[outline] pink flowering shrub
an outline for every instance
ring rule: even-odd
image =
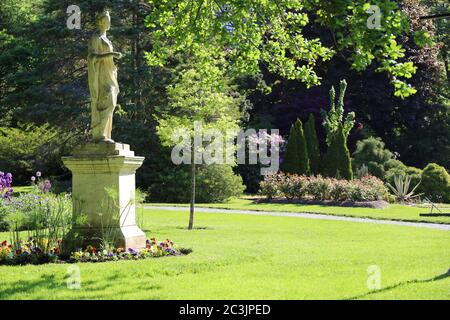
[[[265,196],[269,199],[277,197],[283,197],[290,200],[296,199],[305,200],[314,200],[353,201],[374,201],[382,199],[387,194],[387,190],[381,180],[373,176],[365,176],[359,179],[347,180],[323,177],[319,175],[315,176],[288,175],[281,173],[268,176],[260,183],[260,194]]]

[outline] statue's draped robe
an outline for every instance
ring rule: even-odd
[[[119,86],[117,80],[117,69],[114,63],[112,55],[107,57],[94,58],[94,54],[101,54],[113,52],[113,48],[112,44],[106,36],[95,34],[90,38],[88,49],[89,53],[88,58],[88,73],[89,87],[91,98],[91,111],[92,115],[91,119],[92,135],[94,140],[100,140],[111,139],[113,113],[117,103],[117,96],[119,92]]]

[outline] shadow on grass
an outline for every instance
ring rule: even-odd
[[[373,290],[368,292],[364,294],[358,295],[349,298],[343,299],[346,300],[354,300],[367,297],[372,295],[375,294],[392,290],[399,287],[405,286],[410,284],[423,283],[428,283],[430,282],[442,280],[447,278],[450,277],[450,268],[446,273],[427,279],[421,279],[423,280],[417,279],[404,281],[387,287],[376,290]]]
[[[0,289],[0,299],[10,299],[12,295],[24,293],[30,293],[35,290],[45,288],[48,290],[53,290],[61,287],[61,282],[56,280],[55,275],[42,275],[40,279],[36,281],[30,281],[20,280],[9,285],[11,286],[5,289]]]
[[[52,294],[47,295],[46,292],[50,292],[54,293],[59,290],[63,299],[120,299],[125,295],[134,293],[137,289],[143,291],[156,293],[162,289],[161,285],[156,285],[148,283],[144,284],[135,284],[132,286],[124,286],[123,283],[117,282],[123,275],[115,274],[104,278],[102,281],[96,280],[91,280],[81,281],[81,290],[71,290],[67,288],[66,281],[67,277],[58,279],[55,275],[43,275],[37,280],[21,280],[8,284],[8,288],[0,289],[0,300],[15,299],[32,299],[43,300],[55,298]],[[158,299],[158,295],[153,295],[151,299]],[[72,292],[75,296],[71,294],[68,295],[67,292]],[[65,295],[63,291],[67,291]]]
[[[193,227],[192,231],[193,230],[211,230],[214,228],[200,226],[198,227]],[[188,227],[178,226],[174,228],[184,230],[189,230]]]

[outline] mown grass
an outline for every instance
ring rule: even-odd
[[[15,186],[13,187],[14,191],[14,195],[17,195],[21,193],[27,193],[32,191],[34,187],[35,186]]]
[[[291,217],[232,215],[197,212],[195,225],[200,228],[191,231],[187,230],[188,212],[146,210],[144,224],[147,235],[173,239],[179,246],[192,248],[194,252],[186,256],[160,258],[137,261],[80,264],[81,290],[69,290],[66,285],[68,265],[14,266],[0,266],[0,299],[349,299],[353,298],[370,299],[450,299],[450,277],[446,273],[450,266],[449,232],[420,228],[335,221],[323,221]],[[376,292],[367,288],[367,268],[372,265],[380,266],[382,288]]]
[[[197,204],[198,207],[215,208],[241,210],[276,211],[285,212],[310,213],[319,213],[332,215],[356,217],[363,217],[375,219],[423,222],[443,223],[450,224],[450,217],[443,216],[439,217],[424,217],[419,215],[422,213],[429,213],[431,208],[423,206],[422,207],[396,204],[391,204],[387,207],[383,209],[366,208],[344,207],[320,205],[314,205],[287,203],[269,203],[257,202],[253,199],[245,198],[235,198],[223,203],[201,203]],[[152,203],[149,205],[162,206],[188,206],[188,204],[160,203]],[[439,205],[445,212],[450,213],[450,205]]]

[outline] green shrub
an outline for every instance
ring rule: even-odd
[[[386,173],[384,169],[384,165],[373,161],[371,161],[366,163],[368,170],[370,174],[377,177],[384,180]]]
[[[264,196],[268,199],[272,199],[281,196],[283,196],[282,187],[282,183],[284,180],[284,174],[275,174],[273,175],[269,175],[265,176],[264,180],[260,182],[259,189],[259,194],[263,195]]]
[[[287,175],[280,181],[279,188],[282,195],[288,199],[297,199],[302,198],[306,194],[307,190],[306,191],[307,180],[305,176],[293,175]]]
[[[323,177],[319,176],[309,179],[308,183],[305,188],[306,188],[306,194],[307,194],[315,200],[328,200],[331,198],[332,180],[333,179]]]
[[[230,197],[235,196],[240,196],[243,192],[244,186],[240,175],[234,174],[233,168],[228,165],[212,165],[210,166],[202,165],[197,166],[196,185],[196,202],[217,202],[224,201]],[[161,168],[160,172],[155,172],[151,183],[152,187],[146,190],[149,194],[149,200],[153,202],[162,202],[185,203],[190,202],[191,192],[191,170],[190,166],[184,165],[177,166],[168,162],[166,168]]]
[[[61,156],[69,154],[75,138],[69,138],[74,133],[64,133],[56,130],[47,125],[39,126],[29,126],[22,128],[12,128],[0,127],[0,168],[7,170],[14,174],[16,183],[23,184],[27,183],[36,169],[47,172],[49,175],[60,174],[62,165]]]
[[[306,141],[303,130],[302,120],[298,119],[291,127],[284,161],[282,167],[284,172],[288,173],[301,174],[305,174],[309,173],[310,169],[309,160]]]
[[[322,168],[322,173],[328,177],[332,177],[348,179],[352,179],[353,177],[350,154],[347,145],[343,130],[342,125],[339,125],[338,131],[336,132],[334,137],[332,138],[326,154],[322,162],[323,170]]]
[[[392,169],[401,169],[406,170],[407,166],[403,164],[400,160],[394,159],[390,159],[384,163],[384,169],[386,172]]]
[[[305,125],[305,137],[306,141],[310,167],[310,173],[315,174],[319,174],[320,162],[320,156],[319,143],[316,130],[315,123],[315,119],[313,114],[311,113],[309,116],[308,120]]]
[[[209,166],[201,166],[198,171],[197,175],[196,196],[196,201],[201,203],[222,202],[227,200],[232,197],[241,196],[245,188],[243,184],[241,176],[235,174],[231,166],[227,165],[211,165]]]
[[[352,161],[354,169],[360,168],[363,164],[367,165],[370,173],[375,176],[379,178],[384,180],[385,178],[386,171],[395,166],[396,161],[392,152],[385,148],[385,144],[380,138],[372,137],[368,138],[357,142],[355,153],[354,151],[353,156],[353,161]],[[389,160],[395,160],[393,162]]]
[[[423,194],[431,200],[431,201],[438,202],[450,203],[450,176],[444,167],[438,165],[434,163],[429,163],[424,169],[422,173],[422,181],[419,187],[419,191],[425,193]]]

